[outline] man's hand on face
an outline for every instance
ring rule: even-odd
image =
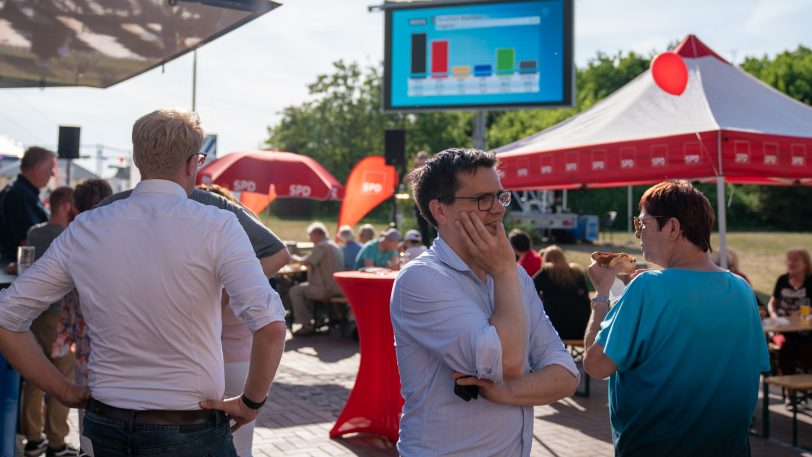
[[[491,234],[488,229],[474,213],[464,211],[460,213],[460,218],[455,222],[461,229],[462,240],[477,266],[492,276],[509,271],[516,271],[516,261],[513,249],[506,235],[503,224],[500,222],[496,224],[496,235]]]

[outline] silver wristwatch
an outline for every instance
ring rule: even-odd
[[[596,303],[605,303],[608,307],[610,304],[610,300],[608,296],[598,295],[595,296],[595,297],[591,299],[590,304],[593,309]]]

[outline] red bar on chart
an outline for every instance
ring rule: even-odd
[[[439,76],[445,76],[448,72],[448,55],[449,49],[448,44],[448,40],[431,41],[431,74]]]

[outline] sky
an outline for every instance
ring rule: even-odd
[[[367,7],[383,3],[370,0],[285,0],[282,6],[198,49],[197,109],[206,132],[218,134],[218,154],[262,148],[269,126],[278,122],[283,108],[307,100],[307,86],[320,74],[331,72],[331,63],[338,60],[376,66],[383,58],[383,12],[369,12]],[[727,60],[737,63],[749,56],[769,56],[801,46],[812,47],[812,0],[684,0],[680,1],[624,0],[575,0],[575,63],[583,67],[598,51],[611,55],[631,50],[646,55],[667,50],[666,46],[693,33]],[[192,53],[172,62],[106,89],[76,88],[0,89],[0,136],[7,135],[25,146],[38,145],[56,149],[58,125],[81,125],[82,155],[95,155],[96,145],[105,145],[103,168],[120,163],[118,156],[131,150],[130,132],[135,119],[159,107],[192,108]],[[95,171],[95,161],[84,161],[86,166]]]

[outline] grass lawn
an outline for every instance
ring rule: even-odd
[[[786,271],[784,263],[784,253],[789,248],[799,246],[812,250],[812,233],[774,232],[735,232],[728,234],[728,247],[736,251],[739,257],[741,271],[745,273],[751,281],[755,290],[761,293],[762,298],[767,297],[771,294],[777,277]],[[625,232],[603,233],[596,244],[577,244],[561,245],[570,261],[578,263],[586,267],[591,263],[590,256],[591,252],[599,250],[628,252],[642,260],[643,256],[639,246],[639,241]],[[262,219],[282,240],[307,241],[306,228],[313,221],[303,220],[283,220],[263,215]],[[336,220],[323,219],[330,233],[336,233]],[[389,226],[385,221],[365,221],[373,224],[379,232]],[[714,233],[711,240],[714,247],[718,247],[718,235]],[[537,245],[537,249],[545,246]]]
[[[812,249],[812,234],[808,233],[776,232],[734,232],[727,235],[728,248],[735,250],[739,257],[739,268],[750,279],[755,290],[761,293],[762,298],[767,297],[771,294],[777,277],[786,272],[784,261],[784,254],[787,249],[793,247],[804,247],[808,250]],[[586,266],[591,263],[590,253],[596,250],[619,251],[626,252],[642,259],[642,252],[639,246],[639,240],[633,237],[629,238],[625,232],[616,232],[611,235],[613,243],[609,243],[610,235],[602,234],[599,242],[594,245],[587,244],[573,245],[562,245],[570,261]],[[718,234],[714,233],[711,240],[712,246],[717,249],[719,244]]]

